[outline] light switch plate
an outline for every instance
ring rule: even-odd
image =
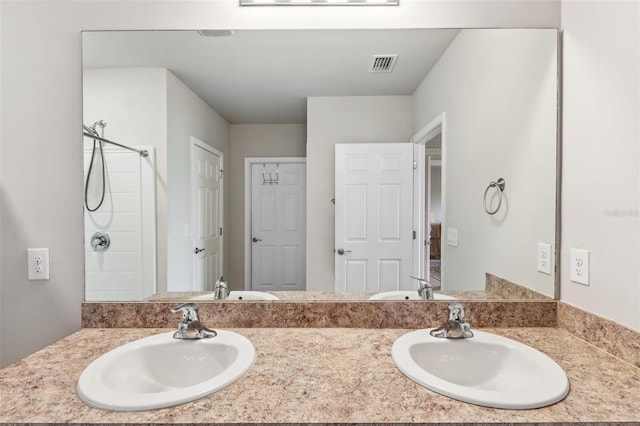
[[[458,233],[457,229],[451,228],[447,228],[447,244],[448,246],[457,247],[458,243]]]

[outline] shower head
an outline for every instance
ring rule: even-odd
[[[93,135],[98,136],[97,132],[96,132],[95,128],[87,126],[88,125],[83,124],[83,130],[89,134]]]
[[[99,136],[99,134],[97,130],[96,129],[99,125],[103,130],[106,126],[107,124],[105,120],[100,120],[95,122],[90,126],[83,124],[83,129],[88,133],[95,136]]]

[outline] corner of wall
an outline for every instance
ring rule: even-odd
[[[2,324],[8,322],[3,319],[3,286],[2,264],[0,261],[0,368],[4,367],[3,360],[4,337]],[[2,216],[3,204],[2,202],[3,198],[2,171],[2,166],[0,160],[0,242],[2,241]],[[2,116],[0,113],[0,159],[3,159],[2,152]],[[3,111],[2,104],[2,86],[3,88],[2,79],[2,71],[0,66],[0,111]],[[0,2],[0,35],[2,32],[2,2]],[[0,259],[2,259],[2,244],[0,243]],[[2,49],[0,46],[0,52]],[[1,36],[0,40],[2,40]]]

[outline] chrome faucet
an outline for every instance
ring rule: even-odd
[[[454,339],[469,338],[474,336],[470,328],[470,324],[464,320],[464,308],[462,304],[457,302],[449,303],[449,318],[441,327],[431,330],[430,334],[435,337],[442,338]]]
[[[173,335],[174,339],[194,340],[214,337],[217,335],[216,331],[209,329],[200,322],[197,311],[198,311],[198,306],[194,303],[185,303],[183,304],[171,309],[171,313],[175,313],[182,312],[183,319],[178,326],[178,330]]]
[[[417,291],[421,299],[434,299],[433,293],[433,289],[429,281],[423,278],[419,278],[412,275],[410,277],[416,280],[420,283],[420,285]]]
[[[230,292],[230,290],[226,281],[222,275],[218,281],[217,280],[214,289],[214,299],[225,299],[229,296]]]

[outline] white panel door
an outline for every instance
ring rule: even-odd
[[[423,251],[424,266],[420,273],[420,277],[430,277],[430,264],[431,242],[431,231],[432,231],[430,219],[431,203],[431,188],[432,180],[431,173],[432,161],[431,156],[426,156],[425,161],[424,173],[425,175],[424,207],[422,211],[421,221],[421,227],[424,231],[419,234],[423,240],[421,240]]]
[[[413,228],[412,224],[413,174],[413,143],[376,143],[372,144],[337,144],[335,148],[335,249],[335,291],[362,291],[373,292],[414,289],[415,284],[411,279]]]
[[[251,174],[252,178],[252,217],[251,222],[252,234],[248,237],[252,239],[251,262],[251,289],[257,291],[273,291],[294,290],[301,291],[306,290],[306,165],[299,163],[280,164],[272,163],[252,164]]]
[[[193,257],[193,291],[207,291],[213,290],[214,283],[222,274],[222,187],[221,156],[196,144],[192,144],[192,225]]]

